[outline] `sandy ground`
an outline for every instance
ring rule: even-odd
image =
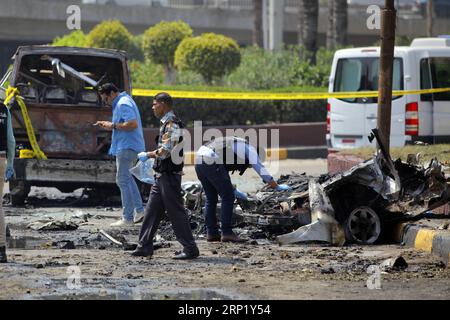
[[[198,259],[191,261],[176,261],[172,259],[174,252],[182,248],[176,241],[169,241],[159,238],[162,248],[157,250],[152,258],[136,258],[98,234],[102,228],[119,239],[125,239],[130,242],[136,241],[140,225],[124,230],[113,230],[109,226],[120,214],[119,207],[79,207],[68,204],[71,200],[52,201],[61,198],[60,194],[52,190],[33,189],[34,196],[50,198],[39,205],[31,205],[19,208],[6,206],[7,222],[10,226],[12,237],[8,243],[8,253],[9,263],[0,265],[0,299],[389,299],[450,299],[450,270],[434,256],[395,244],[335,247],[318,244],[279,246],[265,239],[252,240],[245,244],[207,243],[202,235],[198,235],[197,240],[201,253]],[[288,160],[281,163],[280,169],[275,176],[293,171],[305,171],[309,174],[316,175],[326,172],[326,162],[322,160]],[[35,231],[27,228],[27,224],[49,217],[71,219],[79,224],[79,229],[70,231]],[[400,255],[409,264],[405,270],[378,269],[380,273],[368,274],[368,266],[378,266],[385,260]],[[243,176],[233,179],[240,189],[251,192],[262,182],[251,170]],[[192,167],[187,167],[184,181],[195,180],[195,174]],[[373,290],[373,278],[378,278],[382,288]]]

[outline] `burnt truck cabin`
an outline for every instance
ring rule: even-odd
[[[103,105],[97,92],[90,82],[83,80],[83,76],[100,83],[113,82],[122,91],[131,92],[131,84],[126,53],[118,50],[87,48],[40,46],[19,47],[13,58],[14,62],[11,77],[11,86],[17,87],[25,102],[38,144],[47,157],[47,160],[28,159],[15,159],[16,178],[11,184],[11,195],[14,204],[22,204],[32,186],[53,186],[64,192],[70,192],[81,187],[90,187],[106,191],[115,185],[115,164],[108,155],[112,133],[92,125],[99,120],[110,120],[112,112],[111,107]],[[31,149],[23,117],[20,108],[16,105],[12,108],[13,124],[18,149]],[[55,59],[75,70],[78,76],[66,71],[54,63]]]

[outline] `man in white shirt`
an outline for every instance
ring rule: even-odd
[[[239,171],[240,176],[244,173],[246,169],[252,167],[264,181],[277,191],[291,191],[290,187],[286,185],[278,185],[272,176],[263,165],[255,148],[249,144],[246,140],[235,137],[225,137],[213,141],[199,148],[196,154],[195,169],[206,195],[205,214],[205,220],[207,232],[207,241],[238,242],[246,241],[237,236],[232,229],[232,222],[233,206],[235,198],[235,191],[232,185],[229,171]],[[219,195],[221,199],[221,235],[219,232],[216,215],[216,208]]]

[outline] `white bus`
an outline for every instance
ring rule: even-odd
[[[418,140],[429,143],[437,143],[450,142],[450,92],[436,94],[408,95],[393,97],[392,104],[391,135],[391,146],[403,146]],[[393,81],[393,90],[408,90],[438,88],[450,88],[450,37],[444,37],[434,38],[419,38],[414,40],[409,47],[395,47],[394,56]],[[329,98],[327,108],[327,139],[328,147],[332,149],[344,149],[368,146],[374,146],[374,142],[370,143],[367,137],[377,124],[377,98],[359,98],[341,99]],[[366,47],[339,50],[335,52],[329,83],[329,92],[378,91],[379,64],[380,47]]]

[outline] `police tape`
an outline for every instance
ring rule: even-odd
[[[363,98],[378,97],[378,91],[339,92],[334,92],[330,93],[326,92],[313,92],[291,93],[252,92],[223,92],[189,91],[167,90],[134,89],[133,89],[131,94],[134,96],[142,96],[153,97],[158,93],[163,91],[168,93],[174,98],[207,99],[230,100],[316,100],[332,98],[342,99],[355,98]],[[440,93],[450,91],[450,88],[439,88],[437,89],[411,90],[396,90],[392,91],[392,96],[399,96],[413,94],[423,94]]]
[[[37,142],[34,130],[29,116],[27,110],[26,106],[23,100],[19,95],[18,89],[13,87],[9,87],[6,91],[6,98],[3,103],[7,106],[14,97],[18,103],[21,110],[25,125],[29,141],[33,151],[36,158],[42,160],[46,160],[47,158],[40,148]]]

